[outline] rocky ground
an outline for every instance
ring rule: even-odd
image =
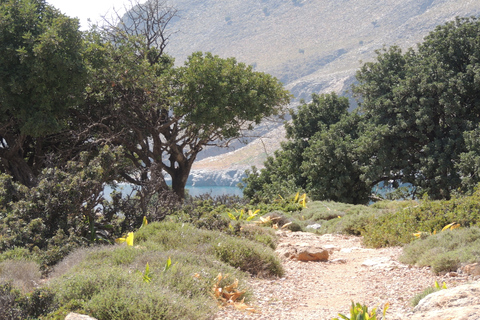
[[[441,283],[445,281],[448,289],[477,281],[479,277],[462,273],[452,273],[440,276],[433,275],[429,268],[419,268],[402,264],[397,260],[402,251],[400,247],[376,249],[363,248],[360,237],[337,235],[326,235],[320,236],[310,233],[297,232],[295,233],[279,231],[280,241],[277,251],[282,258],[286,276],[279,279],[263,279],[253,278],[249,281],[255,295],[251,306],[257,311],[253,313],[236,310],[231,307],[220,309],[215,318],[228,320],[241,319],[260,319],[264,320],[277,319],[299,319],[303,320],[328,319],[338,316],[339,312],[348,315],[351,301],[359,302],[368,306],[382,308],[387,301],[390,305],[386,319],[460,319],[479,320],[480,316],[474,311],[464,317],[433,318],[429,316],[423,317],[422,312],[427,312],[425,308],[414,314],[411,299],[426,288],[434,285],[435,281]],[[297,261],[292,254],[307,249],[313,251],[327,250],[329,254],[327,261]],[[477,291],[473,290],[480,298],[480,285]],[[477,303],[469,300],[467,304]]]

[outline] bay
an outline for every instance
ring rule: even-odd
[[[188,194],[194,197],[199,195],[208,194],[213,197],[218,196],[225,195],[229,195],[242,197],[243,195],[242,190],[237,187],[233,186],[191,186],[187,185],[186,187]],[[131,186],[127,184],[122,184],[117,187],[117,191],[121,191],[125,195],[130,194],[132,190]],[[105,197],[108,200],[110,200],[109,194],[113,191],[112,187],[107,185],[104,189]]]

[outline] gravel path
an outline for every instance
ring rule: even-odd
[[[434,276],[428,268],[420,268],[404,265],[398,262],[398,257],[401,253],[401,247],[369,249],[362,246],[360,237],[337,235],[327,235],[319,236],[311,233],[295,232],[279,232],[279,248],[288,244],[300,245],[311,245],[326,248],[330,251],[329,262],[302,262],[290,260],[283,261],[285,276],[280,279],[265,279],[251,278],[249,283],[254,293],[252,305],[258,312],[252,313],[236,310],[230,307],[219,310],[214,319],[230,320],[243,319],[281,320],[296,319],[306,320],[321,319],[331,319],[341,313],[348,315],[352,300],[367,305],[370,309],[374,307],[381,309],[386,302],[390,302],[390,308],[387,313],[387,320],[408,319],[412,309],[410,302],[414,295],[433,285],[435,281],[445,281],[449,288],[469,281],[468,277],[452,276]]]

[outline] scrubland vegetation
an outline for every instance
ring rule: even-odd
[[[378,51],[377,62],[365,64],[358,73],[359,84],[354,90],[362,100],[360,112],[348,112],[348,100],[333,94],[312,96],[312,102],[302,104],[286,127],[289,139],[261,171],[253,169],[245,180],[244,197],[192,198],[185,194],[186,179],[197,154],[208,144],[227,145],[267,117],[280,115],[291,97],[277,79],[236,61],[202,53],[193,53],[183,67],[175,67],[172,59],[163,52],[169,35],[153,32],[148,26],[164,27],[177,13],[172,8],[158,7],[159,1],[136,7],[122,20],[81,33],[75,20],[63,15],[42,0],[0,1],[0,268],[0,319],[62,319],[72,310],[103,319],[209,319],[221,303],[247,309],[251,293],[246,281],[247,277],[281,277],[284,269],[274,252],[277,242],[274,230],[308,231],[307,226],[318,224],[317,233],[341,233],[361,236],[369,247],[405,246],[402,262],[430,267],[437,274],[480,259],[480,208],[478,135],[480,131],[478,19],[458,19],[436,29],[418,49],[403,53],[395,47]],[[389,198],[408,198],[400,201],[384,201],[371,190],[381,182],[396,188],[404,182],[412,185],[407,193],[398,188]],[[117,191],[120,183],[130,183],[134,190],[127,196]],[[115,190],[108,198],[104,193],[106,184]],[[165,175],[172,177],[172,187],[166,184]],[[161,16],[141,15],[155,12]]]

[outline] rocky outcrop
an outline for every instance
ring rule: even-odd
[[[477,283],[463,285],[456,287],[438,291],[427,296],[415,307],[413,316],[409,318],[412,320],[442,320],[446,319],[453,320],[476,320],[480,319],[480,282],[476,282]]]

